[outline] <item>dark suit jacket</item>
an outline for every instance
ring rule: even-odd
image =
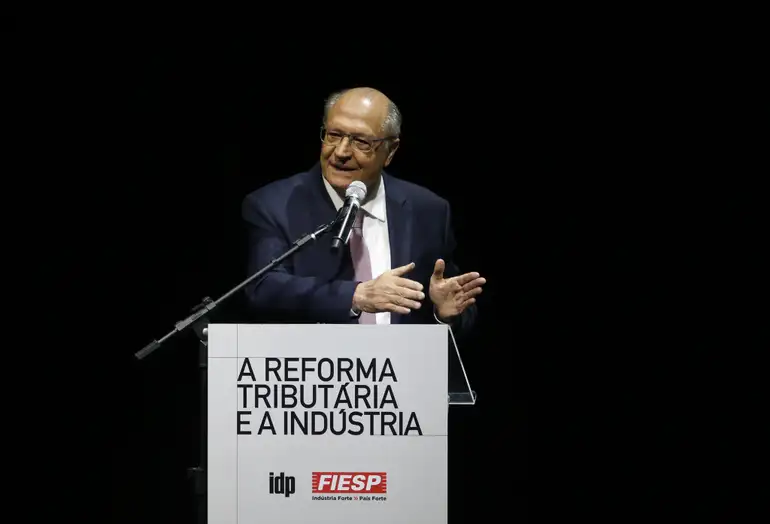
[[[349,315],[356,283],[353,279],[353,269],[349,248],[336,253],[331,250],[331,232],[314,242],[309,242],[266,276],[249,284],[245,289],[250,309],[257,313],[260,322],[300,323],[341,323],[358,322]],[[445,276],[450,277],[460,273],[453,260],[455,245],[448,202],[425,188],[383,173],[391,254],[391,268],[399,267],[414,261],[417,267],[405,277],[422,282],[426,295],[422,308],[407,315],[391,313],[391,323],[436,323],[428,291],[429,283],[436,259],[443,258],[446,263]],[[333,221],[337,213],[323,183],[320,165],[316,164],[312,169],[271,183],[247,195],[243,202],[242,213],[248,229],[248,273],[252,275],[291,248],[295,241],[326,223]],[[470,328],[476,316],[475,304],[451,324],[458,335]]]

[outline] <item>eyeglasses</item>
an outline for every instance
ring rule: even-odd
[[[347,137],[352,148],[360,152],[365,153],[371,152],[383,142],[397,137],[372,138],[368,137],[363,137],[359,135],[344,133],[337,131],[331,131],[322,126],[320,138],[323,143],[336,146],[340,143]]]

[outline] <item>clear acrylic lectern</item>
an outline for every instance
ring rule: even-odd
[[[448,401],[450,405],[475,405],[476,401],[476,392],[472,389],[460,352],[456,339],[450,325],[448,327],[448,344]]]

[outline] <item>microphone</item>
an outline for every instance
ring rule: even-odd
[[[348,243],[351,231],[362,201],[366,198],[367,190],[366,185],[360,181],[353,181],[348,187],[346,191],[344,203],[338,214],[336,222],[334,226],[334,235],[332,239],[332,249],[337,250]]]

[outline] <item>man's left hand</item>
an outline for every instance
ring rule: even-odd
[[[445,263],[443,259],[438,259],[435,264],[433,273],[430,280],[429,293],[430,298],[436,308],[437,317],[442,320],[448,320],[458,315],[475,302],[475,297],[483,291],[481,286],[487,282],[476,272],[467,273],[450,278],[444,278]]]

